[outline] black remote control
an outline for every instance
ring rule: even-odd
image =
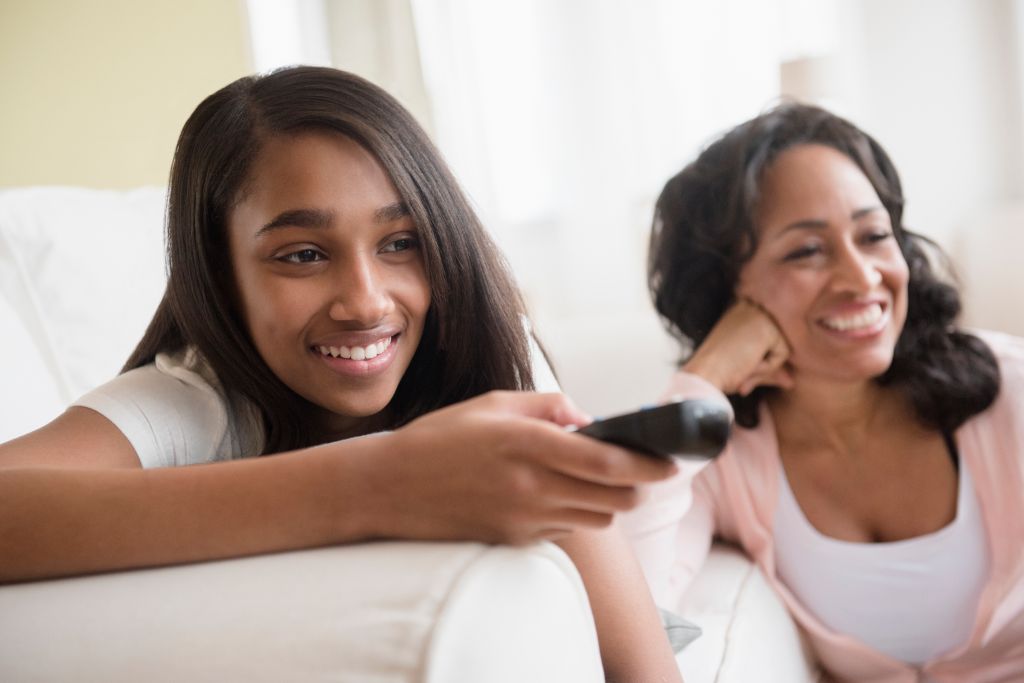
[[[671,457],[709,459],[717,457],[723,449],[731,432],[731,414],[728,408],[719,402],[701,399],[690,399],[642,409],[637,411],[598,420],[578,430],[580,433],[656,457],[667,458]]]

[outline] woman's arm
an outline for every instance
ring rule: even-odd
[[[787,363],[789,359],[789,346],[775,322],[762,307],[748,299],[740,299],[726,311],[683,367],[684,371],[702,377],[725,394],[747,395],[758,386],[767,385],[792,388],[793,378]],[[665,395],[670,396],[677,393],[674,380]]]
[[[97,414],[80,408],[34,433],[0,446],[0,583],[127,568],[191,562],[381,538],[452,539],[518,543],[558,537],[576,529],[607,526],[615,512],[633,507],[636,484],[666,478],[675,468],[566,431],[561,426],[587,421],[563,396],[495,392],[422,417],[398,431],[273,456],[186,467],[143,470],[130,460],[134,453],[115,427]]]
[[[672,650],[645,579],[628,543],[617,527],[600,530],[577,532],[557,542],[572,558],[583,578],[595,620],[606,680],[612,682],[645,682],[657,683],[682,681]]]

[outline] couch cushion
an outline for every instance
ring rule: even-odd
[[[716,542],[701,570],[683,597],[679,610],[682,615],[701,626],[704,634],[677,656],[684,679],[689,683],[745,683],[752,680],[761,683],[812,683],[820,679],[821,674],[802,636],[781,600],[768,584],[760,570],[739,548]]]
[[[446,683],[454,681],[500,683],[549,682],[598,683],[604,680],[595,626],[582,580],[568,556],[554,545],[543,543],[525,549],[491,545],[467,566],[447,597],[435,624],[425,659],[422,683]]]
[[[191,681],[398,683],[465,682],[598,683],[603,680],[593,622],[579,575],[562,551],[549,544],[513,548],[466,543],[381,542],[361,544],[181,566],[0,586],[0,681],[136,682]]]

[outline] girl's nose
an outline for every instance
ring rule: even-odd
[[[365,327],[372,326],[386,316],[392,305],[385,282],[373,264],[365,260],[348,261],[340,266],[341,272],[336,280],[337,291],[329,310],[330,317],[335,320],[353,322]]]

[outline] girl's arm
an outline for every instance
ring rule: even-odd
[[[557,542],[574,561],[584,581],[595,620],[606,680],[613,683],[626,682],[674,683],[682,680],[675,658],[645,579],[628,543],[616,526],[607,529],[579,531]]]
[[[563,430],[562,426],[587,421],[563,396],[496,392],[429,414],[396,431],[273,456],[186,467],[142,470],[126,438],[105,418],[84,408],[75,408],[42,429],[0,446],[0,582],[207,560],[381,538],[437,539],[519,543],[562,536],[575,529],[608,526],[614,513],[634,506],[636,485],[669,477],[675,468]]]

